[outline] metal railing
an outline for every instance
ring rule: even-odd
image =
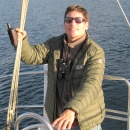
[[[125,121],[127,122],[127,130],[130,130],[130,100],[129,102],[130,96],[130,84],[129,80],[123,77],[112,76],[110,75],[105,75],[104,78],[104,80],[109,80],[124,81],[128,87],[128,109],[127,107],[128,111],[126,112],[120,111],[111,109],[107,109],[106,107],[106,113],[105,117],[108,118],[116,120]],[[43,114],[47,120],[47,118],[48,118],[44,108],[45,100],[46,93],[47,87],[47,83],[48,79],[47,81],[48,77],[47,74],[48,68],[47,70],[47,65],[44,66],[44,71],[36,71],[26,72],[20,73],[20,76],[28,75],[37,74],[44,74],[44,101],[43,105],[25,105],[17,106],[17,109],[24,108],[43,108]],[[12,77],[12,75],[5,75],[7,76],[2,76],[0,77],[0,81],[7,78]],[[8,108],[2,108],[4,109],[0,109],[0,113],[4,111],[7,111]],[[113,114],[117,114],[125,116],[127,116],[126,118],[124,117],[111,115]],[[111,113],[112,114],[107,114],[107,112]]]
[[[105,117],[108,118],[117,120],[126,121],[127,121],[127,130],[130,130],[130,99],[129,101],[130,97],[130,84],[129,80],[123,77],[119,77],[115,76],[105,75],[104,78],[104,80],[109,80],[124,81],[125,82],[128,88],[128,105],[127,112],[120,111],[111,109],[107,109],[106,107],[106,112],[111,112],[109,113],[116,114],[114,113],[121,115],[127,116],[127,118],[119,116],[107,115],[107,113]]]
[[[26,118],[32,118],[36,119],[42,123],[43,124],[45,125],[38,124],[36,125],[32,125],[28,127],[24,128],[24,130],[28,130],[32,128],[33,128],[37,127],[35,128],[42,127],[43,127],[47,129],[48,130],[53,130],[50,124],[46,119],[39,115],[35,113],[27,112],[29,113],[25,113],[19,116],[15,123],[14,128],[15,130],[19,130],[19,125],[22,120]]]

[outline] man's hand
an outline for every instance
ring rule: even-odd
[[[26,36],[26,31],[24,31],[18,28],[16,28],[17,38],[19,40],[23,40]]]
[[[70,129],[72,125],[73,121],[74,123],[75,115],[75,111],[74,111],[70,109],[66,109],[60,116],[60,117],[55,120],[52,124],[52,127],[55,127],[56,126],[58,130],[66,129],[66,128]]]

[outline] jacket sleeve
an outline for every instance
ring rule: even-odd
[[[22,47],[21,58],[22,61],[29,65],[43,64],[48,62],[49,51],[50,49],[49,45],[49,41],[46,41],[46,42],[42,44],[32,45],[32,47],[29,43],[28,38],[27,36],[23,41]]]
[[[86,63],[84,68],[83,75],[78,92],[72,98],[65,106],[65,110],[66,108],[70,108],[77,112],[78,113],[89,107],[98,97],[100,91],[102,91],[102,82],[104,74],[105,63],[105,59],[104,52],[102,48],[96,48],[92,47],[88,50],[87,57],[88,55],[88,59]]]

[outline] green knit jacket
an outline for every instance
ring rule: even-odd
[[[64,107],[66,110],[66,108],[70,108],[76,111],[79,124],[81,130],[90,130],[95,127],[99,124],[104,120],[105,112],[105,108],[104,97],[102,87],[102,82],[104,74],[105,65],[105,61],[104,52],[102,48],[99,45],[89,38],[85,41],[85,42],[82,48],[79,52],[75,58],[70,74],[68,82],[69,87],[71,87],[73,96],[69,101]],[[22,61],[29,65],[44,64],[48,63],[48,84],[45,108],[47,112],[50,122],[52,122],[55,120],[56,110],[56,91],[57,69],[57,59],[60,59],[60,56],[62,52],[63,43],[63,39],[64,33],[63,35],[56,37],[54,37],[41,44],[39,44],[31,46],[28,41],[28,37],[23,40],[22,53]]]

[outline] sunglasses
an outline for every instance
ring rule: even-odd
[[[65,17],[64,20],[64,22],[69,23],[71,23],[74,19],[75,23],[79,24],[85,22],[85,19],[84,19],[80,17],[73,18],[71,17]]]

